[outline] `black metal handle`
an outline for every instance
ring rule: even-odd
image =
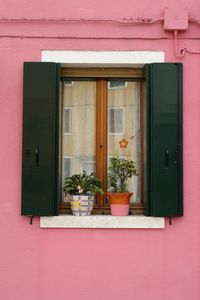
[[[166,146],[164,151],[165,159],[165,166],[167,170],[169,167],[169,151],[168,146]]]
[[[37,146],[35,149],[35,161],[37,167],[39,164],[39,149]]]

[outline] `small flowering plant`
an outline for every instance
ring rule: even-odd
[[[90,195],[94,195],[97,193],[103,194],[102,185],[102,181],[98,178],[96,177],[95,173],[92,173],[88,175],[84,170],[83,173],[77,174],[65,178],[63,192],[64,190],[65,195],[69,194],[72,195],[85,195],[89,194]]]

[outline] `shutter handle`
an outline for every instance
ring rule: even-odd
[[[165,153],[165,168],[168,169],[169,167],[169,150],[167,145],[165,148],[164,155]]]
[[[37,167],[39,164],[39,149],[37,146],[35,149],[35,161]]]

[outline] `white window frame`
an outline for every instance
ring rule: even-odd
[[[164,51],[81,51],[47,50],[42,50],[41,62],[54,62],[59,63],[64,67],[94,67],[131,68],[142,68],[146,64],[158,62],[164,62]],[[165,228],[165,218],[138,216],[116,217],[112,216],[95,216],[82,217],[70,216],[64,215],[66,216],[44,217],[40,217],[40,227],[43,228],[158,228]]]
[[[84,171],[84,167],[83,166],[88,164],[93,165],[94,165],[95,168],[96,164],[96,161],[84,161],[81,163],[81,167],[82,173]],[[94,171],[95,173],[95,169],[94,167]]]
[[[63,131],[64,135],[72,135],[72,117],[73,119],[72,115],[73,111],[72,112],[72,107],[66,106],[64,106],[64,110],[69,110],[70,111],[69,118],[69,132],[65,132],[64,129],[64,125],[63,127]]]
[[[108,111],[112,109],[114,110],[121,109],[122,111],[122,119],[123,117],[122,126],[122,131],[120,132],[110,132],[109,129],[109,111],[108,114],[108,135],[113,135],[115,136],[120,135],[120,136],[125,134],[125,107],[120,107],[114,106],[116,107],[108,107]]]
[[[113,81],[109,81],[108,84],[108,89],[112,90],[119,89],[124,89],[128,87],[128,82],[127,81],[123,81],[126,83],[125,84],[124,86],[119,86],[111,87],[111,82]]]
[[[63,161],[62,168],[64,167],[64,159],[69,159],[70,161],[70,176],[72,175],[73,165],[73,161],[74,157],[72,156],[68,156],[64,155],[63,157]],[[70,199],[68,195],[66,196],[64,196],[64,192],[63,191],[63,197],[62,195],[63,199],[64,202],[69,202],[70,200],[68,199]],[[62,176],[63,179],[62,184],[64,184],[64,177]]]
[[[64,159],[69,159],[70,161],[70,177],[72,175],[73,165],[73,158],[75,157],[71,156],[68,156],[64,155],[63,158],[63,166],[64,164]]]
[[[65,81],[64,79],[64,85],[68,87],[74,86],[74,81],[68,80],[67,81],[71,81],[71,83],[66,83],[66,79]]]

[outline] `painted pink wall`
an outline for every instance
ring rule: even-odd
[[[0,299],[5,300],[62,300],[67,299],[78,300],[83,299],[112,300],[200,300],[200,295],[200,179],[200,159],[199,155],[200,143],[200,55],[186,54],[182,60],[175,57],[172,34],[163,32],[163,24],[127,26],[113,24],[47,23],[0,22],[0,68],[1,72],[0,123],[0,136],[1,140],[0,155],[0,236],[1,240],[0,271]],[[21,157],[22,98],[22,69],[24,61],[40,61],[42,49],[80,50],[165,50],[166,61],[182,61],[184,66],[184,187],[185,217],[174,219],[173,226],[166,225],[166,230],[127,230],[39,229],[39,219],[34,220],[34,224],[30,227],[28,218],[20,217]],[[164,6],[187,6],[192,16],[200,19],[199,0],[178,1],[176,5],[173,0],[157,1],[147,0],[135,1],[131,0],[105,1],[79,0],[68,2],[64,1],[18,0],[0,0],[0,13],[2,18],[103,18],[144,17],[157,18],[163,15]],[[188,31],[180,35],[179,46],[195,51],[200,51],[199,32],[200,26],[191,23]],[[21,38],[25,34],[28,38]],[[30,38],[38,36],[44,38]]]

